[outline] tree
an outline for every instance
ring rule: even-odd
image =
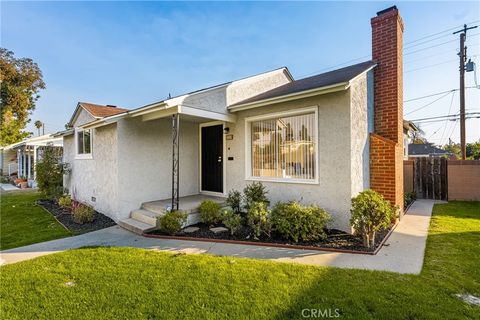
[[[42,72],[36,63],[31,58],[15,58],[13,52],[4,48],[0,48],[0,81],[1,85],[0,94],[0,113],[1,117],[0,134],[0,146],[18,142],[32,134],[24,131],[27,124],[30,121],[29,116],[35,108],[35,104],[39,97],[39,91],[46,88],[42,78]]]
[[[44,127],[43,126],[43,123],[41,121],[37,120],[34,124],[38,131],[38,135],[40,136],[40,128]]]
[[[63,167],[58,159],[61,157],[56,148],[52,146],[45,146],[44,149],[42,158],[37,162],[36,167],[36,178],[39,190],[46,198],[55,199],[59,198],[63,193]]]

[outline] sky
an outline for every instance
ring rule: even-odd
[[[43,90],[27,129],[36,133],[33,122],[39,120],[45,123],[46,132],[55,132],[63,129],[70,118],[78,101],[115,105],[132,109],[176,95],[285,66],[296,79],[370,59],[371,51],[371,36],[370,19],[376,12],[396,4],[404,21],[404,107],[405,119],[417,119],[459,113],[459,91],[412,101],[408,100],[458,88],[458,36],[451,33],[464,24],[480,25],[480,2],[206,2],[19,2],[1,1],[1,46],[14,52],[17,57],[31,57],[41,68],[47,88]],[[421,127],[429,141],[444,145],[450,139],[459,142],[459,123],[454,121],[423,123]],[[480,27],[467,32],[468,56],[480,66]],[[466,112],[480,112],[480,89],[470,88],[466,90]],[[467,120],[467,142],[478,141],[480,137],[480,118]],[[466,74],[466,87],[475,86],[474,71]],[[476,79],[480,86],[480,69]]]

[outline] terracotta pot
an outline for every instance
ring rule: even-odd
[[[28,182],[22,182],[19,184],[21,189],[25,189],[28,188]]]

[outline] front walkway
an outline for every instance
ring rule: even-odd
[[[343,253],[338,253],[270,247],[191,241],[156,239],[142,237],[116,226],[73,237],[50,241],[4,251],[0,253],[1,264],[8,264],[62,251],[85,246],[121,246],[189,253],[207,253],[215,255],[253,258],[313,265],[388,271],[403,273],[419,274],[422,268],[427,236],[434,200],[417,200],[410,208],[377,255],[367,255]]]
[[[0,185],[0,189],[2,189],[4,191],[12,191],[23,190],[11,184],[7,183],[1,183]]]

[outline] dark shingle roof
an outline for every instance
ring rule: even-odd
[[[284,85],[255,96],[236,103],[230,106],[235,106],[259,101],[274,98],[318,88],[324,87],[348,81],[367,70],[375,66],[377,64],[372,61],[367,61],[361,63],[317,75],[293,81]]]
[[[408,154],[411,155],[446,155],[451,154],[447,151],[436,147],[431,144],[409,144],[408,147]]]

